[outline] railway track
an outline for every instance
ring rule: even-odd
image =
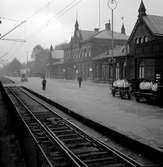
[[[12,102],[15,105],[18,112],[24,123],[30,132],[33,138],[37,144],[46,162],[50,166],[83,166],[88,167],[86,166],[94,167],[98,166],[103,167],[138,167],[142,165],[130,159],[121,153],[105,145],[99,141],[93,138],[86,134],[80,129],[75,126],[68,121],[62,118],[53,111],[47,106],[41,103],[37,98],[30,94],[25,91],[19,87],[7,87],[5,88]]]
[[[10,79],[2,76],[0,76],[0,82],[4,84],[11,84],[12,83],[13,84],[15,82]]]

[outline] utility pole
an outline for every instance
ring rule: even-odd
[[[101,4],[100,0],[99,1],[99,29],[100,31],[101,21]]]
[[[109,0],[108,2],[108,6],[111,10],[112,18],[112,57],[111,61],[112,69],[112,84],[114,80],[114,36],[113,23],[114,25],[113,19],[114,21],[113,16],[114,16],[113,13],[114,9],[116,9],[117,5],[117,0]]]

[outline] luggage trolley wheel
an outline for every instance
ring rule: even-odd
[[[115,97],[115,90],[113,88],[111,92],[113,97],[114,95]]]
[[[124,93],[120,91],[120,95],[121,99],[124,99]]]

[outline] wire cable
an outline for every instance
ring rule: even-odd
[[[8,20],[11,21],[16,22],[20,22],[20,20],[18,20],[6,17],[0,17],[0,19]]]
[[[75,6],[81,2],[83,0],[74,0],[72,1],[68,4],[62,9],[55,13],[58,15],[58,18],[62,16],[70,10]],[[44,27],[41,26],[40,29],[34,32],[24,39],[28,38],[32,37],[30,36],[34,37],[34,35],[39,34],[35,32],[39,32],[40,33],[43,28],[47,28],[44,26],[48,26],[46,25],[55,17],[51,17],[46,23],[46,24],[43,25]],[[28,19],[28,20],[40,11],[41,9],[41,8],[36,12],[35,13],[35,14],[31,15]],[[14,54],[15,56],[15,54],[18,48],[19,49],[21,47],[23,47],[21,49],[25,48],[21,45],[21,46],[19,46],[16,50],[15,48]],[[47,5],[49,5],[48,3]]]
[[[26,40],[22,39],[14,39],[6,38],[2,38],[4,39],[0,39],[0,40],[4,40],[16,42],[26,42]]]
[[[47,27],[51,20],[55,18],[59,18],[69,11],[70,10],[75,6],[79,4],[79,2],[80,4],[82,0],[74,0],[71,2],[62,9],[57,12],[56,11],[56,15],[58,15],[58,17],[52,16],[54,17],[52,17],[43,25],[37,30],[30,34],[29,37],[26,38],[30,38],[31,35],[32,37],[32,38],[37,34],[42,32],[43,29]]]
[[[21,22],[16,26],[13,28],[8,32],[0,37],[0,39],[4,38],[4,37],[19,27],[25,23],[35,15],[37,14],[46,7],[50,5],[51,2],[52,4],[53,0],[52,0],[45,5],[35,12],[29,17],[25,20]],[[0,17],[1,20],[1,18],[4,19],[11,20],[14,21],[18,21],[16,20],[4,17]]]
[[[27,21],[25,20],[23,21],[17,25],[9,31],[3,35],[1,37],[0,35],[0,39],[4,38],[4,37],[19,27]]]
[[[45,8],[49,6],[50,4],[54,2],[54,0],[52,0],[50,1],[41,7],[30,16],[26,19],[27,21],[36,15]]]

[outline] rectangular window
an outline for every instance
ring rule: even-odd
[[[140,66],[139,69],[139,78],[142,79],[144,78],[144,66]]]

